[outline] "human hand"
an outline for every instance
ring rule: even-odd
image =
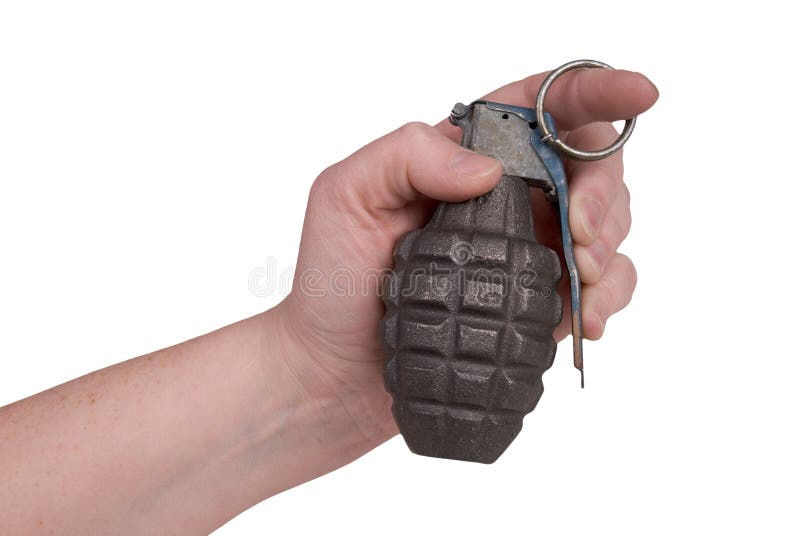
[[[462,201],[490,191],[503,172],[497,160],[471,152],[459,146],[461,131],[445,120],[435,126],[412,122],[366,146],[349,157],[325,170],[311,186],[293,291],[278,307],[281,324],[293,351],[287,353],[287,363],[309,396],[338,400],[366,440],[376,445],[397,433],[390,411],[391,399],[382,386],[383,351],[378,326],[384,311],[380,298],[381,275],[392,268],[392,250],[397,240],[407,231],[424,226],[438,201]],[[597,162],[566,161],[570,187],[570,227],[575,245],[575,254],[583,285],[583,322],[585,337],[595,340],[601,336],[608,318],[628,304],[637,281],[632,260],[616,251],[629,232],[631,221],[629,192],[623,181],[622,151]],[[566,74],[553,84],[547,105],[559,128],[559,136],[573,146],[593,150],[609,145],[618,136],[610,122],[640,114],[653,105],[659,95],[654,85],[642,75],[626,71],[582,70]],[[505,86],[484,97],[488,100],[530,107],[547,72]],[[534,191],[533,198],[538,240],[556,251],[561,251],[559,225],[551,210],[539,209],[546,201]],[[569,283],[565,276],[559,291],[565,299],[563,320],[553,335],[561,341],[570,330]]]

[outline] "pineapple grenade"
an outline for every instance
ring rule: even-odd
[[[541,87],[536,110],[485,101],[455,105],[449,120],[463,130],[462,146],[500,159],[504,173],[493,191],[462,203],[440,203],[427,226],[403,235],[394,249],[394,270],[385,283],[383,295],[386,311],[381,326],[386,355],[384,382],[393,399],[392,413],[410,450],[421,455],[492,464],[507,448],[522,428],[523,417],[534,409],[543,392],[542,375],[553,363],[556,347],[552,332],[562,319],[562,300],[556,289],[561,276],[561,263],[557,253],[536,241],[529,187],[541,188],[558,209],[565,263],[570,277],[574,364],[583,377],[580,285],[568,222],[568,192],[561,154],[585,160],[599,159],[617,150],[628,138],[635,122],[629,119],[619,141],[600,152],[577,151],[557,140],[551,117],[542,111],[545,91],[557,76],[575,67],[610,67],[587,59],[556,69]]]

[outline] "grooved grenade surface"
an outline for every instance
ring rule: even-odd
[[[552,334],[562,315],[562,302],[555,288],[560,277],[560,261],[555,252],[535,241],[529,186],[519,177],[503,176],[497,186],[484,196],[461,203],[440,203],[427,227],[405,234],[394,248],[394,270],[383,291],[387,310],[381,326],[387,356],[384,373],[385,385],[393,397],[393,415],[410,449],[417,454],[491,464],[503,453],[521,429],[523,417],[535,407],[543,391],[542,373],[552,365],[556,347]]]

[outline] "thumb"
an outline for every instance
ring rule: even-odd
[[[445,201],[461,201],[486,193],[496,184],[502,173],[502,166],[499,160],[470,151],[453,142],[433,126],[415,122],[406,125],[369,144],[324,172],[351,196],[356,198],[367,209],[398,209],[423,196]]]

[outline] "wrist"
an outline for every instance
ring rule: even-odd
[[[365,446],[364,452],[379,445],[398,433],[391,412],[391,398],[384,388],[382,376],[382,361],[360,362],[343,359],[326,343],[325,337],[309,326],[307,309],[294,302],[291,294],[285,301],[265,313],[265,320],[274,339],[280,348],[281,365],[286,371],[297,392],[302,394],[306,400],[324,407],[326,412],[334,411],[345,420],[350,428],[361,435]]]
[[[290,303],[286,301],[260,315],[262,328],[261,387],[264,403],[261,407],[261,433],[253,438],[251,449],[255,452],[270,457],[269,464],[273,473],[265,476],[270,482],[269,496],[319,476],[351,462],[396,434],[393,423],[388,431],[382,427],[369,424],[369,397],[356,388],[338,380],[330,371],[324,355],[306,340],[297,318],[293,315]],[[379,383],[381,394],[388,397]]]

